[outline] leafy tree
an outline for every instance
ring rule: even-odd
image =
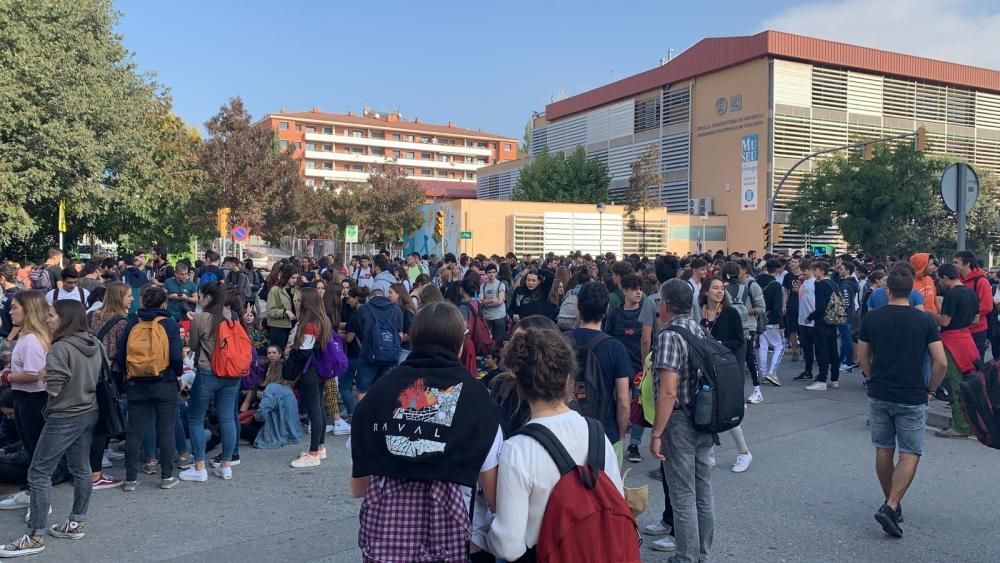
[[[562,153],[551,154],[546,148],[520,171],[518,183],[512,195],[513,200],[577,203],[599,203],[607,200],[610,177],[604,162],[588,159],[583,148],[579,147],[568,157]]]
[[[274,150],[274,137],[272,132],[252,125],[252,120],[239,97],[235,97],[204,125],[209,137],[203,144],[199,156],[199,166],[204,172],[210,200],[215,206],[202,213],[214,219],[215,208],[231,208],[231,222],[248,226],[264,236],[271,238],[268,232],[284,230],[282,224],[268,224],[265,217],[280,215],[280,211],[291,206],[290,198],[301,190],[303,182],[300,173],[300,164],[289,151]]]
[[[424,203],[426,196],[418,183],[406,177],[402,169],[394,165],[383,165],[377,167],[370,176],[367,184],[348,184],[340,188],[335,200],[335,206],[343,212],[337,219],[341,229],[348,224],[357,224],[359,228],[359,237],[362,242],[383,244],[387,246],[394,242],[401,240],[404,233],[411,232],[422,224],[423,217],[416,207]]]
[[[956,249],[955,215],[945,208],[939,194],[939,177],[947,162],[927,157],[907,143],[894,147],[882,144],[875,147],[873,160],[865,161],[857,154],[835,156],[819,161],[812,172],[805,176],[799,188],[797,199],[791,205],[790,227],[808,236],[817,235],[836,224],[847,243],[872,255],[905,255],[918,251],[932,251],[945,255]],[[994,244],[997,216],[997,181],[992,175],[981,179],[984,188],[968,220],[968,247],[986,253]]]
[[[660,162],[660,154],[659,147],[653,143],[641,156],[632,163],[629,183],[625,192],[626,207],[625,208],[627,221],[626,225],[629,230],[642,232],[641,252],[645,252],[645,210],[654,205],[662,180],[659,172]],[[641,211],[643,216],[641,225],[636,215],[636,211]]]
[[[525,123],[522,143],[518,146],[518,157],[524,157],[530,155],[531,145],[531,138],[533,130],[533,118],[531,118]]]

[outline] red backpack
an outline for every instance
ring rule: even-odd
[[[545,426],[538,424],[526,424],[517,432],[535,439],[544,448],[556,464],[561,476],[549,496],[543,516],[536,546],[529,550],[528,559],[542,563],[640,563],[640,539],[636,523],[629,507],[623,496],[604,472],[605,458],[604,430],[600,422],[587,417],[589,436],[588,452],[585,466],[577,466],[557,437]]]
[[[223,320],[217,330],[214,350],[210,359],[211,370],[218,378],[243,378],[250,374],[252,354],[252,344],[246,331],[240,322],[231,320]]]
[[[467,324],[468,333],[475,348],[476,355],[481,356],[491,353],[494,349],[494,341],[491,332],[482,315],[480,304],[475,301],[468,301],[467,305],[470,311],[469,318]]]

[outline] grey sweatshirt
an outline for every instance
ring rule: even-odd
[[[50,348],[46,357],[45,380],[48,393],[57,395],[49,398],[45,413],[47,417],[62,418],[76,416],[97,410],[96,387],[101,372],[103,359],[101,352],[103,346],[95,336],[85,332],[81,332],[58,340]]]

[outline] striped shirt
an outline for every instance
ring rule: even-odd
[[[654,354],[654,393],[658,396],[659,378],[659,370],[667,370],[677,373],[679,377],[678,383],[676,408],[689,407],[695,394],[698,381],[697,375],[690,367],[688,344],[681,335],[676,332],[667,329],[671,326],[678,326],[686,329],[697,337],[706,338],[703,328],[686,313],[675,317],[664,326],[657,335]]]

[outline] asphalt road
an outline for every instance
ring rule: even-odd
[[[764,387],[765,403],[748,407],[744,429],[754,460],[748,473],[736,474],[728,471],[736,455],[732,441],[723,435],[713,476],[716,510],[716,535],[711,557],[716,561],[807,562],[818,561],[1000,562],[1000,493],[998,487],[1000,451],[988,449],[971,440],[943,440],[928,432],[924,456],[915,481],[903,503],[906,519],[903,539],[887,538],[872,516],[883,500],[874,472],[874,457],[865,423],[865,396],[857,375],[846,375],[841,389],[816,394],[790,379],[802,366],[786,361],[782,369],[784,387]],[[158,480],[143,475],[137,492],[127,494],[117,488],[93,493],[86,538],[77,541],[48,538],[46,552],[28,559],[54,562],[195,560],[221,562],[274,561],[359,562],[357,539],[359,501],[348,496],[349,454],[345,447],[346,437],[327,436],[329,459],[319,468],[292,470],[287,464],[301,449],[255,450],[246,445],[232,481],[213,478],[206,483],[182,483],[170,492],[157,489]],[[662,510],[661,486],[644,474],[655,465],[648,459],[634,466],[628,485],[650,484],[650,511],[639,517],[640,525],[652,522]],[[2,542],[23,533],[23,510],[0,512]],[[53,521],[69,512],[72,488],[64,484],[54,489]],[[643,549],[643,561],[664,561],[668,555],[649,550],[650,538]],[[118,463],[110,472],[120,477],[124,471]]]

